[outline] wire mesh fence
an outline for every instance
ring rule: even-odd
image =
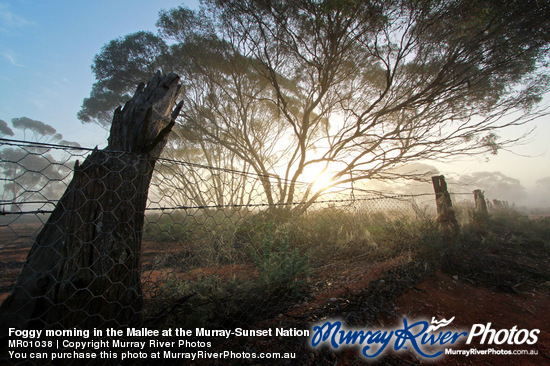
[[[0,144],[0,173],[2,190],[0,224],[0,298],[4,319],[16,324],[30,323],[56,329],[135,325],[161,328],[171,326],[184,328],[205,327],[212,329],[250,326],[311,301],[314,293],[330,287],[335,278],[345,278],[357,268],[368,267],[370,262],[400,256],[435,227],[436,207],[434,194],[394,195],[338,186],[311,200],[311,183],[297,183],[293,201],[283,200],[274,188],[279,182],[275,178],[232,169],[218,168],[165,158],[150,166],[152,177],[150,187],[142,187],[136,168],[144,158],[124,152],[101,152],[108,157],[99,165],[81,165],[76,161],[100,152],[92,149],[1,139]],[[31,273],[38,284],[30,287],[17,279],[22,271]],[[465,200],[459,213],[467,220],[472,204]],[[125,303],[109,312],[96,310],[120,301]],[[147,195],[146,206],[141,208],[135,196]],[[44,273],[43,261],[53,261],[48,273]],[[73,189],[71,179],[84,183]],[[18,302],[9,308],[5,302]],[[77,208],[67,208],[77,202]],[[120,232],[129,234],[122,239]]]

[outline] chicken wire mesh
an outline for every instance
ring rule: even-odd
[[[100,165],[73,168],[76,161],[101,151],[78,147],[0,140],[0,170],[2,190],[0,225],[0,278],[0,300],[5,302],[10,293],[23,292],[15,311],[2,315],[14,322],[57,328],[123,326],[130,324],[158,328],[176,326],[183,328],[208,327],[213,329],[252,325],[298,306],[342,267],[342,263],[366,263],[381,258],[395,256],[407,250],[436,215],[434,194],[390,195],[345,187],[332,189],[311,200],[311,184],[298,183],[295,188],[295,200],[285,202],[274,188],[279,182],[273,178],[236,170],[218,168],[165,158],[159,159],[154,166],[146,206],[142,207],[136,197],[148,194],[138,175],[152,173],[136,169],[143,157],[121,152],[105,152]],[[29,279],[54,282],[50,289],[37,292],[17,279],[22,270],[33,274]],[[48,268],[54,273],[45,273],[38,261],[30,262],[32,255],[58,261]],[[71,189],[74,170],[84,172],[81,186]],[[49,226],[55,227],[46,239],[40,232]],[[70,227],[61,225],[65,216],[73,217]],[[120,301],[110,312],[102,309]],[[64,297],[59,295],[53,301],[52,292],[65,293]],[[66,250],[65,240],[70,240],[73,247]],[[64,209],[56,216],[55,205]],[[43,247],[29,252],[33,244]],[[37,301],[49,304],[43,310]],[[69,205],[79,201],[78,208]],[[101,246],[93,238],[101,238]]]

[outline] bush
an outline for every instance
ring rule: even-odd
[[[145,240],[154,241],[186,242],[190,239],[193,228],[189,226],[184,215],[172,213],[171,215],[147,215],[143,231],[143,237]]]
[[[313,210],[293,219],[285,225],[286,232],[293,243],[303,251],[309,252],[311,261],[323,263],[330,260],[355,258],[364,254],[369,245],[369,234],[366,229],[369,218],[368,214],[354,212],[345,208],[335,207],[327,207],[317,210]]]
[[[177,304],[179,299],[186,299],[179,306],[169,305],[164,309],[153,311],[153,318],[170,316],[167,322],[180,326],[192,327],[207,326],[212,329],[219,327],[228,328],[250,324],[265,317],[277,314],[304,295],[307,288],[305,279],[311,272],[309,265],[309,254],[301,255],[296,248],[292,249],[287,235],[283,235],[280,240],[273,240],[271,232],[271,225],[267,225],[261,243],[247,243],[249,254],[257,269],[257,276],[252,279],[224,278],[214,274],[193,280],[185,279],[177,279],[167,282],[161,292],[161,297]]]
[[[236,326],[245,324],[254,318],[254,308],[257,299],[251,299],[251,282],[231,279],[225,280],[214,274],[194,280],[173,280],[166,283],[162,290],[161,297],[165,300],[163,306],[158,306],[152,310],[151,318],[165,318],[165,326],[174,326],[190,328],[197,327],[207,327],[213,329],[220,327],[230,328]]]
[[[529,217],[510,209],[495,210],[490,216],[489,221],[489,228],[498,233],[508,233],[514,235],[524,236],[530,240],[535,240],[544,242],[550,244],[550,217],[546,217],[534,219],[529,218]]]
[[[309,265],[309,252],[302,256],[296,248],[291,249],[288,233],[284,233],[278,243],[272,238],[271,229],[271,225],[268,224],[262,244],[257,250],[253,245],[249,245],[250,256],[253,262],[258,269],[259,276],[258,281],[259,285],[263,287],[265,292],[269,295],[273,295],[289,297],[300,296],[305,284],[304,279],[308,277],[311,273]]]

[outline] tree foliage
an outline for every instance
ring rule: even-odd
[[[1,156],[0,161],[0,175],[2,179],[3,192],[0,198],[11,206],[10,211],[15,212],[20,211],[23,204],[30,200],[43,201],[50,201],[58,199],[64,187],[63,181],[71,172],[70,163],[70,157],[42,144],[32,144],[18,146],[2,145],[0,149]],[[62,135],[47,123],[25,117],[11,119],[13,128],[22,131],[24,140],[42,143],[54,143],[64,145],[79,146],[78,143],[64,140]],[[0,135],[15,136],[14,132],[4,121],[0,120]]]
[[[224,165],[228,156],[235,167],[247,168],[264,177],[262,184],[268,203],[280,203],[316,199],[324,190],[312,190],[313,184],[299,190],[299,180],[310,181],[318,175],[330,173],[332,185],[353,184],[359,181],[381,177],[392,167],[412,161],[444,158],[463,154],[494,153],[518,139],[499,139],[499,131],[507,127],[523,124],[543,113],[537,106],[549,88],[548,57],[550,34],[550,7],[548,1],[440,0],[401,0],[379,1],[338,0],[207,0],[198,12],[181,7],[161,12],[158,23],[159,35],[142,32],[109,42],[95,59],[93,68],[97,81],[79,116],[82,121],[106,124],[104,113],[125,98],[131,88],[157,68],[179,72],[184,80],[184,106],[177,131],[186,149],[198,148],[202,154],[194,154],[203,163]]]
[[[4,136],[2,135],[9,136],[14,136],[14,132],[13,131],[4,120],[0,120],[0,136]]]
[[[149,32],[142,31],[110,41],[94,59],[92,69],[98,81],[93,85],[90,97],[85,99],[81,110],[78,114],[78,118],[84,122],[99,121],[103,125],[111,123],[112,111],[131,98],[131,94],[139,83],[150,79],[153,74],[160,68],[163,57],[168,50],[165,42]]]

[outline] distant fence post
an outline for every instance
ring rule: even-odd
[[[451,197],[447,189],[447,185],[445,179],[443,175],[437,176],[432,176],[432,180],[436,197],[436,201],[438,217],[437,219],[440,225],[445,229],[450,228],[453,232],[457,232],[459,228],[458,222],[455,215],[452,205]]]
[[[493,199],[494,208],[498,210],[499,209],[504,209],[509,208],[509,204],[508,201],[502,201],[497,199]]]
[[[488,214],[488,210],[486,201],[484,195],[484,193],[480,190],[478,189],[473,191],[474,196],[475,208],[476,212],[486,215]]]

